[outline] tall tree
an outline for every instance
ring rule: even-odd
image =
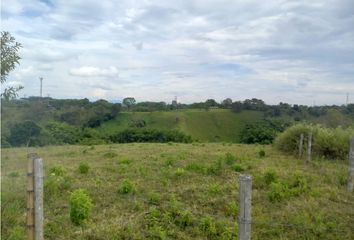
[[[131,97],[127,97],[123,99],[123,105],[125,105],[128,109],[129,110],[136,102],[135,98]]]
[[[2,30],[1,35],[1,84],[5,83],[10,72],[14,70],[17,64],[18,65],[19,65],[19,61],[21,58],[18,53],[19,49],[23,46],[20,43],[16,42],[14,37],[8,32]],[[1,93],[1,96],[8,100],[12,98],[16,98],[18,95],[18,91],[22,89],[23,88],[22,86],[18,86],[16,87],[12,86],[12,87],[5,88],[3,93]]]

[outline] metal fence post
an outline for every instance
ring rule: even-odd
[[[43,240],[43,219],[44,221],[43,212],[43,159],[38,157],[34,159],[34,181],[35,189],[34,187],[35,216],[35,240]]]
[[[304,135],[302,132],[300,136],[299,149],[299,158],[303,157],[302,156],[303,146]]]
[[[354,137],[352,137],[350,141],[349,159],[349,166],[348,183],[347,189],[350,193],[351,192],[353,191],[354,181]]]
[[[312,132],[309,132],[308,135],[308,147],[307,151],[308,149],[307,154],[307,162],[311,162],[312,158],[311,153],[312,155]]]
[[[38,155],[34,153],[30,153],[27,157],[27,208],[27,218],[26,223],[27,229],[27,239],[30,240],[34,240],[34,226],[35,222],[34,215],[34,160],[37,156]]]
[[[238,219],[239,223],[239,230],[238,234],[239,240],[250,240],[251,238],[251,209],[252,187],[252,177],[249,175],[240,175],[239,181],[240,185],[240,189],[239,210],[239,215]]]

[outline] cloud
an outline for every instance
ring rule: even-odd
[[[26,86],[23,92],[29,95],[38,93],[38,76],[44,76],[46,85],[44,90],[54,97],[76,97],[80,98],[93,96],[113,99],[117,97],[132,96],[142,100],[161,100],[170,101],[177,94],[182,102],[202,101],[210,97],[221,100],[229,96],[238,101],[245,98],[260,97],[270,103],[285,102],[307,104],[312,104],[314,100],[319,104],[342,104],[346,92],[354,93],[354,28],[354,5],[351,0],[305,1],[270,0],[262,3],[257,0],[240,1],[224,0],[164,1],[160,0],[144,1],[113,1],[103,0],[98,2],[93,0],[59,1],[45,0],[40,1],[26,0],[3,0],[2,23],[3,30],[9,30],[24,47],[21,51],[21,64],[9,77],[9,81],[22,81]]]
[[[119,72],[117,68],[112,66],[108,68],[104,69],[105,68],[100,68],[89,66],[81,66],[83,67],[69,69],[71,70],[69,72],[72,76],[85,77],[117,77]]]

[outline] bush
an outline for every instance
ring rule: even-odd
[[[264,149],[260,150],[258,154],[260,158],[266,157],[264,156],[266,155],[264,150],[262,150]]]
[[[234,164],[232,167],[233,170],[237,172],[243,172],[245,169],[242,165],[238,164]]]
[[[354,134],[354,129],[352,128],[342,129],[344,128],[339,127],[335,129],[330,128],[326,128],[319,125],[297,124],[287,129],[286,131],[279,135],[275,141],[275,146],[280,150],[287,153],[294,154],[298,154],[298,148],[300,136],[303,133],[305,137],[304,146],[304,151],[306,151],[307,144],[306,143],[306,138],[309,132],[311,131],[313,135],[313,147],[312,151],[314,156],[323,157],[329,159],[347,159],[349,152],[349,140]]]
[[[175,172],[175,175],[179,177],[179,176],[183,176],[185,174],[185,170],[182,168],[177,168]]]
[[[267,120],[269,119],[253,123],[246,124],[245,128],[241,131],[240,135],[242,144],[243,143],[250,144],[258,143],[263,144],[271,144],[275,138],[278,133],[284,131],[285,127],[289,125],[288,123],[276,120]]]
[[[79,172],[82,174],[87,174],[89,170],[90,167],[89,166],[87,162],[81,162],[79,166]]]
[[[290,196],[290,192],[287,185],[283,183],[276,182],[272,182],[270,186],[270,190],[268,193],[268,199],[272,202],[279,202],[286,198]]]
[[[123,194],[128,194],[134,192],[134,185],[130,180],[126,179],[124,179],[121,183],[118,189],[118,193]]]
[[[72,222],[76,225],[83,225],[88,219],[91,213],[93,206],[92,200],[91,199],[86,193],[84,189],[78,189],[71,193],[70,198],[70,218]]]
[[[110,136],[109,138],[112,142],[116,143],[120,143],[143,142],[158,142],[162,143],[171,142],[176,142],[189,143],[193,141],[190,136],[176,130],[171,130],[167,131],[151,129],[128,129],[123,131],[116,134]]]

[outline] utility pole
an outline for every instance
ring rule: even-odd
[[[346,106],[348,106],[349,102],[349,93],[347,93],[346,96]]]
[[[38,78],[40,79],[40,96],[42,99],[42,87],[43,77]]]

